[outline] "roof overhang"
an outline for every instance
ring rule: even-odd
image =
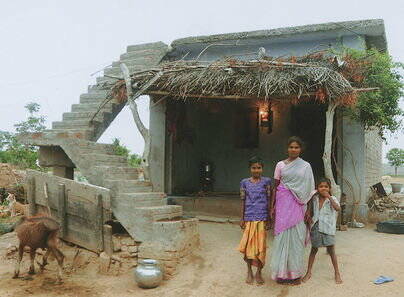
[[[190,48],[194,49],[201,48],[213,43],[227,42],[230,43],[237,42],[241,44],[249,44],[247,45],[261,44],[265,41],[272,43],[295,42],[335,38],[341,38],[347,36],[357,35],[365,38],[369,47],[375,47],[380,50],[387,50],[387,46],[384,23],[383,19],[372,19],[366,20],[340,22],[331,22],[327,23],[283,28],[245,32],[222,34],[203,36],[190,37],[174,40],[171,45],[174,48]]]

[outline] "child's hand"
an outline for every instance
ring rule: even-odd
[[[245,221],[242,220],[241,219],[240,224],[241,229],[245,229]]]
[[[324,190],[320,192],[320,195],[325,198],[328,199],[331,197],[330,192],[328,190]]]
[[[270,219],[269,217],[270,221],[274,221],[275,219],[275,210],[273,207],[270,211]]]
[[[307,225],[311,225],[313,222],[312,218],[309,213],[306,213],[304,217],[304,221]]]

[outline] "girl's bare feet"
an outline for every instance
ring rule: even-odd
[[[252,271],[248,271],[247,277],[246,279],[246,283],[250,285],[253,284],[254,280],[254,277]]]
[[[308,281],[311,277],[311,272],[307,272],[305,276],[303,277],[302,282],[304,283]]]
[[[263,285],[265,282],[263,278],[262,277],[261,271],[257,271],[256,275],[255,276],[256,283],[259,285]]]
[[[336,284],[342,284],[343,282],[341,277],[339,273],[336,273],[335,276],[335,280]]]

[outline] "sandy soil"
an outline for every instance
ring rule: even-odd
[[[137,287],[133,280],[132,271],[125,272],[118,277],[98,275],[94,257],[89,252],[73,270],[72,264],[73,248],[63,248],[67,254],[65,281],[60,285],[55,284],[56,265],[53,261],[46,272],[34,276],[33,280],[11,279],[15,259],[4,259],[4,248],[11,242],[15,241],[15,235],[9,234],[0,238],[1,265],[0,270],[0,297],[36,296],[61,297],[70,296],[91,297],[95,296],[106,297],[153,296],[178,297],[199,296],[203,297],[250,296],[277,296],[282,297],[291,296],[345,296],[365,297],[378,296],[404,296],[404,236],[376,233],[371,226],[365,229],[350,229],[346,232],[337,232],[337,251],[344,283],[338,286],[334,283],[331,263],[324,249],[320,251],[314,267],[312,280],[305,284],[294,287],[278,285],[269,279],[269,264],[264,268],[265,285],[261,287],[244,284],[245,266],[240,254],[235,250],[241,235],[239,227],[232,224],[200,223],[201,248],[181,266],[179,274],[171,280],[163,283],[158,289],[144,290]],[[394,282],[376,286],[371,281],[380,275],[385,275],[395,278]],[[22,276],[26,275],[29,261],[26,253]]]

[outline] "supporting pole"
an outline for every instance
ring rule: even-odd
[[[28,179],[27,198],[29,205],[29,216],[31,216],[35,215],[37,211],[36,202],[36,190],[35,177],[31,177]]]
[[[325,175],[331,182],[332,189],[332,193],[339,201],[341,197],[341,190],[339,185],[337,185],[333,174],[331,158],[332,154],[332,139],[333,127],[335,111],[338,105],[338,103],[330,102],[327,109],[326,114],[326,126],[325,135],[324,152],[322,157],[324,166]]]
[[[101,194],[98,194],[96,198],[97,198],[97,203],[96,208],[94,221],[95,223],[95,229],[96,237],[98,240],[98,251],[102,251],[104,247],[103,230],[103,198]]]
[[[112,226],[108,225],[103,225],[103,242],[104,246],[103,247],[104,251],[107,255],[112,256],[113,252],[113,248],[112,233]]]
[[[63,184],[59,184],[58,187],[58,214],[60,222],[61,229],[60,232],[60,237],[64,239],[67,235],[67,226],[66,207],[66,198],[65,185]]]

